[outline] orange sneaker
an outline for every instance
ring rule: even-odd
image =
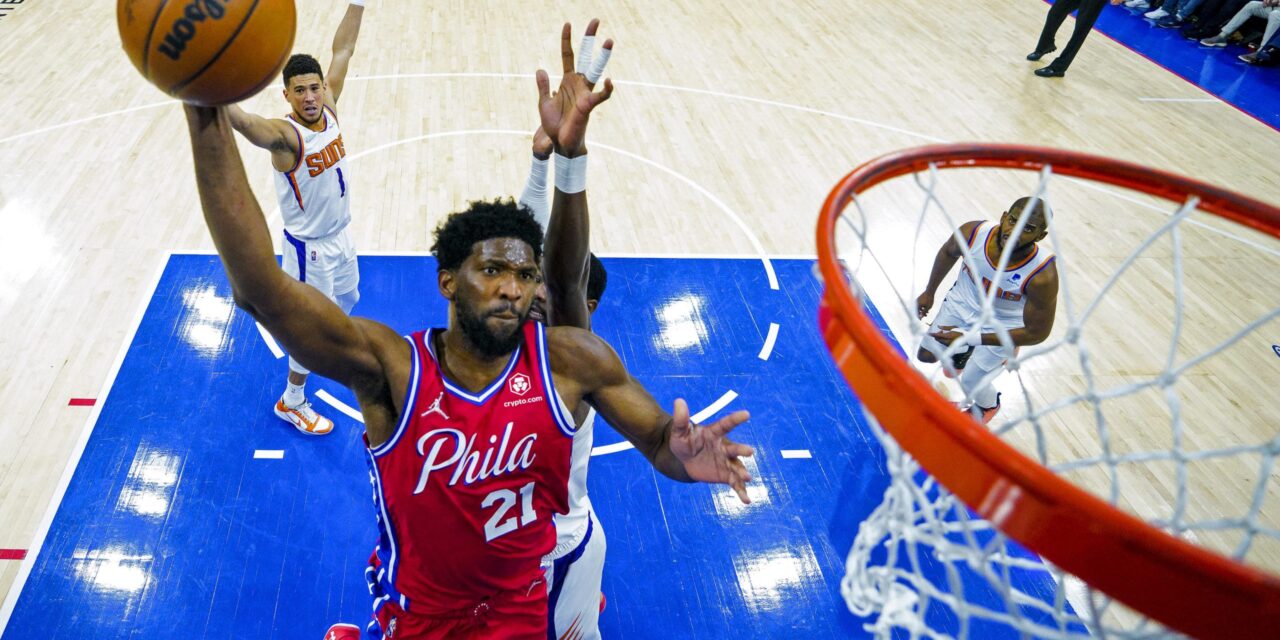
[[[355,625],[341,623],[332,625],[325,634],[324,640],[360,640],[361,636],[361,630]]]
[[[603,613],[606,608],[606,599],[605,594],[601,591],[600,598],[599,613]]]
[[[332,421],[316,413],[308,400],[296,407],[288,407],[282,398],[276,403],[274,411],[277,416],[294,426],[294,428],[306,435],[318,436],[330,433],[334,426]]]

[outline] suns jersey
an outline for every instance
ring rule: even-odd
[[[967,261],[962,262],[962,269],[947,297],[947,301],[959,305],[976,318],[993,283],[996,289],[993,305],[995,321],[1007,328],[1023,327],[1024,322],[1025,294],[1027,284],[1056,258],[1052,252],[1037,245],[1029,255],[1017,262],[1010,262],[1000,277],[996,279],[996,266],[989,257],[986,248],[993,235],[999,230],[999,226],[989,222],[982,222],[974,227],[967,238],[965,251],[968,252],[977,268],[976,274],[970,271]]]
[[[377,553],[381,565],[376,576],[385,600],[394,598],[405,611],[432,615],[473,607],[484,598],[500,592],[526,588],[538,574],[541,559],[554,548],[556,537],[552,516],[567,512],[571,448],[575,433],[571,415],[555,391],[547,355],[545,327],[533,321],[523,326],[523,339],[502,374],[483,391],[473,394],[444,378],[431,342],[438,329],[412,334],[413,368],[402,417],[391,439],[368,452],[379,533]]]
[[[284,118],[294,129],[298,139],[299,152],[293,168],[285,172],[274,171],[277,198],[286,231],[296,238],[307,240],[326,238],[344,229],[350,221],[349,195],[350,175],[345,158],[345,150],[337,117],[329,107],[325,106],[322,111],[324,130],[314,131],[294,120],[291,114]]]

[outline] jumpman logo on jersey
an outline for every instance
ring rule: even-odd
[[[442,416],[446,420],[450,420],[449,416],[442,410],[440,406],[445,392],[441,392],[437,398],[426,411],[421,414],[420,417],[425,417],[433,413],[437,413]]]

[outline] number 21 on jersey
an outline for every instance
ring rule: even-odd
[[[506,489],[498,489],[488,494],[481,503],[482,508],[488,508],[496,504],[497,508],[485,524],[486,541],[492,541],[520,527],[530,524],[538,518],[533,506],[533,498],[534,482],[530,482],[520,488],[518,498],[516,492]],[[515,506],[518,499],[521,505],[520,513],[507,516],[508,512]]]

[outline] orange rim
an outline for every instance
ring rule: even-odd
[[[906,452],[969,507],[997,526],[1003,533],[1102,592],[1174,630],[1202,638],[1280,637],[1280,582],[1278,578],[1172,536],[1074,486],[1004,442],[941,397],[890,344],[847,286],[826,286],[818,320],[833,358],[862,402]],[[1257,200],[1181,176],[1122,161],[1073,152],[1026,146],[969,143],[920,147],[882,156],[855,169],[834,188],[822,207],[817,232],[820,269],[826,283],[845,282],[835,247],[835,229],[839,216],[855,196],[889,179],[929,169],[996,168],[1039,171],[1048,164],[1055,174],[1090,179],[1182,203],[1192,194],[1200,199],[1199,209],[1280,238],[1280,209]]]

